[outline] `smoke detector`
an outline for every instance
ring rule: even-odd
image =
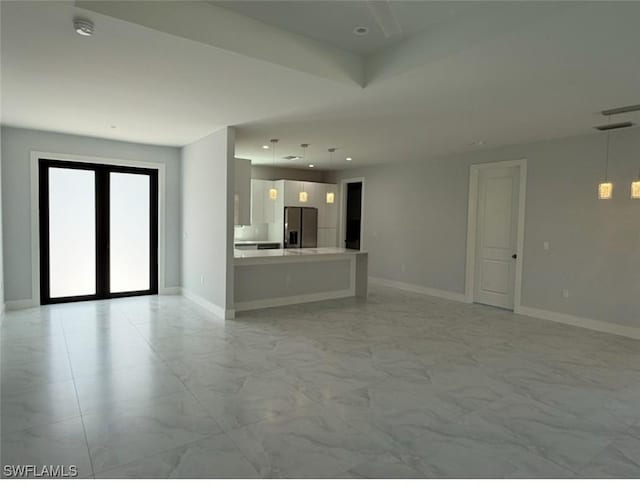
[[[91,36],[94,31],[94,23],[89,20],[80,18],[76,18],[73,20],[74,28],[75,32],[80,35],[85,36]]]
[[[353,33],[358,36],[363,36],[368,34],[369,32],[369,28],[365,26],[358,26],[354,28]]]

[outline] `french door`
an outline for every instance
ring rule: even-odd
[[[39,163],[40,252],[40,274],[41,304],[45,304],[155,294],[158,288],[158,170],[131,167],[41,159]]]

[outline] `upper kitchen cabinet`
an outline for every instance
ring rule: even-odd
[[[235,158],[234,189],[234,225],[251,225],[251,160]]]
[[[284,206],[291,206],[314,207],[318,208],[318,227],[330,228],[337,226],[338,210],[337,185],[321,183],[286,180],[284,182]],[[300,201],[300,192],[307,192],[307,202]],[[327,199],[328,192],[333,194],[333,201]]]
[[[325,201],[327,218],[326,225],[325,227],[337,227],[338,223],[338,202],[337,185],[333,184],[325,184],[325,191],[323,195]],[[330,200],[327,200],[327,194],[333,194]]]
[[[284,200],[285,206],[319,207],[321,202],[320,197],[321,190],[318,187],[325,184],[321,184],[313,182],[302,181],[284,180],[285,189]],[[300,199],[302,191],[307,194],[306,201]]]
[[[251,224],[258,224],[263,223],[264,215],[264,199],[263,195],[264,189],[264,180],[252,179],[251,182]]]
[[[337,186],[333,184],[288,180],[271,181],[253,179],[252,184],[252,193],[251,216],[252,224],[269,223],[269,239],[281,241],[283,236],[284,226],[284,207],[314,207],[318,209],[318,246],[335,246],[338,218],[338,205]],[[268,194],[271,187],[276,188],[278,196],[275,202],[269,199]],[[307,202],[300,201],[300,195],[303,191],[307,193]],[[327,197],[327,194],[333,194],[333,197]]]
[[[314,196],[316,202],[314,206],[318,208],[318,227],[323,228],[337,227],[337,206],[336,185],[333,184],[317,183],[314,188]],[[333,194],[332,198],[326,197],[329,193]]]
[[[322,191],[320,186],[324,184],[322,184],[311,182],[303,182],[302,191],[307,192],[307,206],[320,208],[322,204],[322,201],[320,196]]]
[[[270,188],[276,189],[278,194],[278,198],[282,198],[281,190],[278,191],[277,182],[268,180],[252,179],[251,182],[251,224],[256,224],[271,223],[275,222],[275,212],[276,200],[271,199],[269,195]]]
[[[288,180],[284,180],[284,206],[300,206],[301,204],[299,201],[299,194],[302,189],[302,182],[298,181]]]

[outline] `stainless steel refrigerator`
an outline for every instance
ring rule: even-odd
[[[303,207],[285,207],[284,212],[284,248],[313,248],[317,247],[317,228],[318,212],[317,208]]]

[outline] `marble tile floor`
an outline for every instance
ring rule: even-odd
[[[61,305],[7,313],[1,327],[1,464],[75,464],[83,477],[385,477],[559,477],[640,477],[640,342],[513,314],[485,306],[463,304],[375,286],[367,302],[348,299],[243,313],[234,321],[222,322],[180,296],[146,297]]]

